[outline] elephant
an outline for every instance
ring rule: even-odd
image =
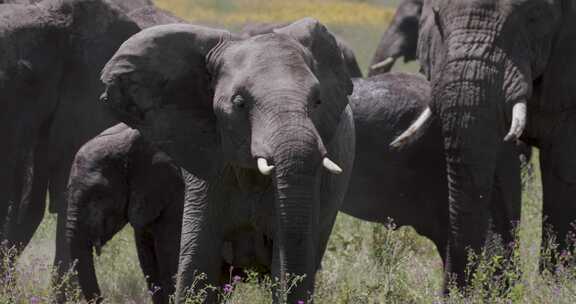
[[[315,275],[320,263],[348,184],[353,163],[355,138],[353,120],[347,100],[353,88],[341,51],[333,35],[318,20],[306,18],[266,34],[243,38],[226,31],[185,24],[156,26],[143,30],[126,41],[107,64],[101,75],[106,88],[100,100],[118,119],[141,132],[142,136],[172,157],[183,169],[186,188],[179,264],[176,289],[176,303],[184,302],[187,294],[211,285],[218,285],[222,274],[220,254],[230,242],[263,244],[270,253],[268,261],[259,261],[255,255],[237,260],[251,261],[268,270],[280,281],[273,301],[294,303],[308,300],[314,290]],[[209,290],[206,302],[215,302],[216,294]],[[294,282],[293,288],[288,289],[288,282]]]
[[[372,222],[387,224],[392,220],[395,227],[411,226],[421,235],[425,236],[435,244],[442,259],[445,259],[449,223],[448,218],[448,198],[445,164],[440,126],[435,121],[419,138],[400,150],[391,148],[388,143],[409,126],[412,122],[430,103],[430,84],[422,75],[410,73],[391,72],[366,78],[353,79],[354,91],[350,98],[350,105],[353,113],[356,133],[356,156],[348,191],[340,211],[357,218]]]
[[[403,57],[405,62],[416,60],[417,45],[419,29],[419,21],[423,4],[423,0],[403,0],[398,6],[392,21],[383,35],[372,59],[368,73],[368,77],[383,73],[389,72],[398,58]]]
[[[425,0],[420,25],[418,55],[425,74],[432,84],[432,101],[410,128],[395,140],[394,145],[402,145],[422,132],[434,117],[441,122],[447,168],[451,227],[445,273],[455,278],[457,286],[467,286],[466,266],[470,250],[478,255],[485,243],[488,229],[490,206],[494,182],[505,179],[518,184],[518,164],[500,161],[516,140],[520,139],[540,149],[540,165],[542,174],[544,226],[550,225],[552,234],[543,233],[542,251],[546,252],[549,242],[557,242],[559,253],[571,249],[571,225],[576,217],[575,187],[573,173],[576,166],[573,138],[574,126],[573,106],[576,102],[576,80],[572,75],[576,70],[576,3],[572,0],[489,0],[447,1]],[[552,269],[558,261],[554,260],[547,266],[541,261],[541,269]],[[509,193],[517,202],[521,201],[518,190]],[[512,177],[502,172],[514,172]]]
[[[166,154],[156,149],[141,137],[139,132],[121,123],[106,130],[82,146],[76,155],[71,169],[68,187],[68,208],[66,230],[67,237],[70,241],[71,257],[77,261],[78,279],[84,295],[88,301],[101,301],[101,296],[96,277],[92,252],[93,246],[99,255],[103,246],[128,223],[134,228],[136,244],[140,264],[147,281],[149,290],[154,303],[169,303],[169,296],[173,293],[175,284],[174,280],[177,270],[184,196],[184,186],[181,171]]]
[[[335,38],[341,50],[342,50],[346,66],[348,70],[349,75],[353,78],[358,78],[363,76],[354,52],[351,46],[342,38],[336,35],[335,34]],[[290,23],[264,23],[252,22],[244,25],[238,34],[246,38],[252,36],[268,33],[272,32],[275,29],[287,26]]]
[[[32,5],[14,4],[1,4],[0,13],[0,54],[0,91],[4,107],[0,113],[0,130],[3,141],[0,158],[0,234],[4,247],[16,247],[19,253],[25,248],[42,219],[45,211],[47,193],[49,193],[50,211],[60,214],[66,213],[66,188],[70,168],[75,154],[82,144],[117,122],[97,101],[103,87],[99,79],[99,72],[121,43],[144,27],[149,25],[149,20],[130,19],[125,15],[134,10],[152,5],[149,0],[45,0]],[[61,274],[66,268],[65,216],[59,216],[57,223],[55,265],[60,265],[57,270]]]
[[[348,192],[340,211],[359,219],[388,225],[393,220],[394,227],[411,226],[421,235],[425,236],[434,243],[443,262],[445,262],[450,228],[447,176],[440,124],[434,120],[430,122],[430,126],[411,142],[400,149],[391,148],[388,143],[408,127],[429,104],[431,100],[431,85],[421,74],[391,72],[362,79],[353,79],[354,91],[350,98],[350,105],[353,112],[356,134],[356,155]],[[514,205],[505,194],[509,191],[516,191],[515,185],[503,179],[494,185],[493,207],[491,211],[492,229],[504,233],[514,228],[504,219],[498,206],[503,205],[516,209],[519,216],[520,204]],[[505,161],[518,162],[518,153],[523,152],[522,147],[517,147],[517,153],[510,153]]]

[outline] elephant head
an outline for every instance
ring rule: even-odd
[[[466,285],[464,271],[467,261],[467,247],[478,252],[485,242],[488,226],[488,206],[497,168],[498,155],[504,147],[521,136],[533,144],[543,147],[552,142],[549,135],[562,129],[553,125],[551,119],[542,119],[543,116],[561,118],[563,112],[574,106],[576,79],[572,76],[576,71],[576,18],[576,3],[571,0],[486,0],[450,1],[426,0],[423,7],[419,44],[419,57],[425,73],[431,81],[433,100],[429,109],[425,111],[413,126],[395,142],[399,143],[417,134],[431,117],[438,117],[442,126],[447,164],[451,230],[447,272],[456,274],[458,285]],[[527,125],[527,113],[531,115]]]
[[[423,0],[403,0],[398,7],[391,23],[383,35],[372,60],[368,75],[371,76],[389,72],[397,59],[403,56],[405,62],[416,60],[417,44],[419,29],[419,21],[423,4]]]
[[[290,296],[292,302],[306,297],[312,289],[316,269],[313,228],[317,220],[318,196],[318,175],[322,167],[335,174],[343,172],[331,159],[325,145],[334,135],[353,88],[336,41],[323,25],[312,19],[304,19],[270,33],[241,39],[225,31],[190,25],[170,25],[153,27],[140,32],[125,42],[103,70],[102,79],[107,88],[101,99],[118,118],[141,131],[143,135],[170,155],[179,164],[195,176],[210,182],[225,165],[232,164],[241,168],[258,170],[263,175],[271,177],[275,188],[276,230],[279,251],[280,279],[289,274],[306,274],[304,281],[295,288]],[[190,234],[184,224],[182,243],[178,292],[180,297],[192,284],[194,272],[187,259],[196,249],[185,242],[184,234]]]
[[[183,186],[180,171],[166,154],[153,148],[140,136],[139,132],[122,124],[118,124],[87,143],[77,153],[71,171],[68,189],[68,214],[66,231],[72,259],[77,261],[78,281],[87,300],[100,299],[100,293],[94,268],[92,249],[99,255],[103,246],[129,222],[136,231],[142,231],[158,220],[162,214],[168,214],[168,209],[175,204],[183,204]],[[179,242],[179,237],[175,235],[171,244],[160,244],[168,249]],[[179,222],[178,218],[172,218],[168,221]],[[175,261],[167,261],[166,265],[175,264]],[[179,250],[176,245],[173,251]]]
[[[342,52],[346,66],[348,70],[349,75],[353,78],[362,78],[362,73],[358,64],[356,57],[352,48],[345,40],[338,36],[334,36]],[[245,38],[272,32],[276,29],[284,27],[290,24],[288,23],[247,23],[240,31],[240,35]]]

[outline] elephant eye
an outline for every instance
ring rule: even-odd
[[[239,93],[232,98],[232,104],[237,108],[245,108],[245,101],[244,97],[242,97]]]

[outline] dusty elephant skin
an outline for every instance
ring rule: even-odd
[[[417,43],[419,30],[419,21],[423,4],[423,0],[403,0],[397,7],[393,20],[384,33],[372,59],[368,73],[368,77],[389,72],[397,59],[403,56],[405,62],[416,60]]]
[[[353,78],[362,77],[362,73],[358,64],[356,57],[352,48],[347,42],[340,37],[334,36],[341,50],[344,57],[344,61],[346,66],[348,70],[348,74]],[[272,32],[275,29],[283,27],[289,25],[289,23],[248,23],[240,30],[239,34],[245,38],[252,36],[259,35]]]
[[[354,157],[354,128],[347,98],[353,87],[336,40],[323,25],[312,19],[304,19],[267,34],[246,38],[237,37],[225,31],[190,25],[172,25],[155,27],[142,31],[125,42],[104,69],[102,78],[107,88],[101,99],[121,120],[141,131],[142,135],[167,153],[190,173],[185,175],[186,193],[176,298],[181,303],[187,293],[209,284],[218,286],[221,275],[221,252],[226,251],[230,260],[258,264],[271,270],[273,276],[280,279],[279,292],[286,289],[288,275],[304,275],[303,280],[292,289],[287,296],[290,303],[308,299],[313,291],[316,271],[319,266],[338,210],[347,187]],[[238,258],[233,245],[242,239],[258,248],[266,244],[272,252],[267,261],[261,261],[261,254]],[[205,273],[208,279],[192,286],[199,273]],[[251,198],[252,204],[238,204],[245,196]],[[210,293],[207,302],[215,302],[215,293]],[[258,240],[248,237],[261,235],[267,238]],[[237,234],[239,227],[249,232]]]
[[[20,251],[24,249],[41,221],[45,211],[46,193],[50,192],[50,211],[61,213],[66,211],[65,193],[69,170],[74,156],[80,146],[116,121],[97,103],[103,87],[98,77],[100,70],[122,42],[145,26],[149,25],[151,10],[144,21],[128,18],[126,14],[139,8],[150,7],[150,0],[43,0],[33,5],[15,4],[0,4],[0,93],[4,106],[0,114],[0,130],[4,139],[0,155],[0,232],[3,245],[10,247],[14,246]],[[64,238],[65,215],[58,218],[55,265],[67,264]]]
[[[77,268],[80,285],[87,300],[100,302],[100,293],[95,273],[92,253],[94,246],[98,254],[103,246],[128,223],[134,228],[136,244],[140,263],[148,284],[154,303],[169,303],[169,295],[173,293],[177,268],[184,195],[184,185],[180,170],[166,154],[154,148],[140,136],[139,132],[123,124],[119,124],[105,131],[84,145],[78,152],[72,165],[68,189],[68,213],[66,228],[66,237],[70,245],[72,259],[77,260]]]
[[[479,252],[485,243],[489,224],[490,201],[494,194],[493,185],[499,180],[507,180],[519,184],[519,173],[508,177],[506,172],[518,172],[518,164],[501,161],[512,149],[513,143],[518,137],[539,148],[543,187],[543,203],[544,225],[551,225],[561,251],[569,249],[572,242],[566,239],[576,218],[574,174],[576,167],[573,139],[574,130],[573,109],[576,102],[576,79],[572,76],[576,71],[576,2],[572,0],[503,0],[443,1],[429,0],[424,2],[421,21],[418,55],[425,73],[432,83],[432,103],[429,112],[441,122],[447,166],[451,228],[448,255],[445,271],[447,275],[455,275],[458,286],[466,286],[468,281],[465,275],[468,249]],[[508,193],[520,201],[519,191]],[[550,243],[545,232],[543,244]],[[553,268],[553,264],[540,266]]]

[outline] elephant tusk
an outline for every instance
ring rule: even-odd
[[[270,175],[274,169],[276,167],[268,165],[268,161],[264,158],[258,158],[257,161],[258,171],[259,169],[260,173],[266,176]]]
[[[432,116],[432,111],[428,106],[410,127],[394,140],[390,145],[395,148],[398,148],[410,142],[424,129],[423,127],[425,126]]]
[[[393,65],[395,58],[393,57],[389,57],[384,60],[371,66],[371,70],[375,70],[383,68],[390,69],[391,65]]]
[[[514,105],[512,111],[512,120],[510,130],[504,139],[506,141],[518,140],[524,131],[526,126],[527,116],[527,105],[525,101],[519,102]]]
[[[341,174],[343,171],[339,166],[327,157],[325,157],[322,162],[324,168],[326,169],[331,173],[337,175]]]

